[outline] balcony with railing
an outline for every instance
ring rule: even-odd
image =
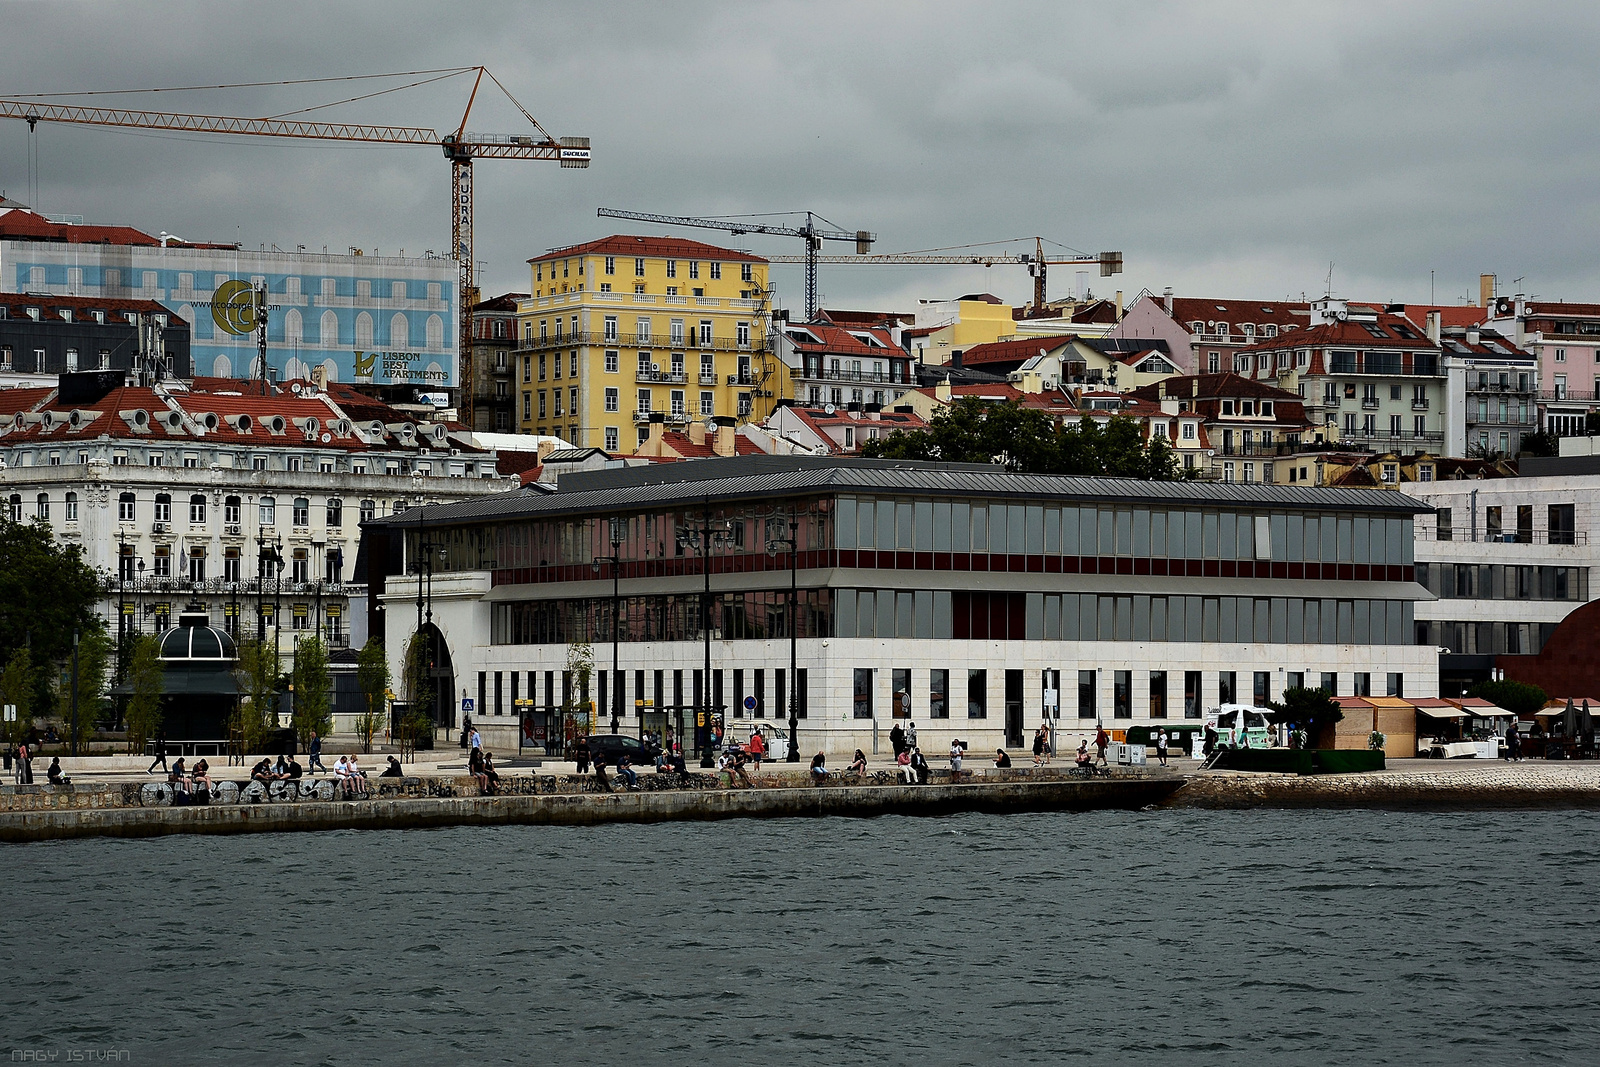
[[[1559,387],[1552,390],[1540,390],[1538,396],[1540,400],[1549,401],[1560,401],[1580,403],[1593,403],[1600,399],[1600,394],[1593,390],[1584,390]]]
[[[633,415],[633,423],[638,424],[648,424],[651,420],[653,415],[659,415],[669,425],[684,425],[690,421],[690,417],[686,410],[655,411],[648,409],[636,409]]]
[[[636,370],[636,382],[643,383],[674,384],[687,384],[687,375],[682,369],[656,370],[651,368],[639,367]]]
[[[1380,399],[1375,396],[1365,396],[1361,398],[1361,408],[1364,410],[1377,410],[1381,405]]]
[[[1367,353],[1363,356],[1353,357],[1347,354],[1335,353],[1329,358],[1329,374],[1381,375],[1386,376],[1416,376],[1439,377],[1440,373],[1437,356],[1430,354],[1419,354],[1403,359],[1396,354],[1384,353]]]
[[[517,352],[532,352],[577,346],[592,346],[641,349],[677,349],[682,350],[751,352],[760,350],[760,344],[741,343],[735,338],[714,337],[704,340],[697,335],[673,337],[670,333],[664,336],[586,331],[578,331],[563,334],[522,339]]]
[[[1429,410],[1430,402],[1428,398],[1424,397],[1413,397],[1411,404],[1412,410],[1420,412]]]
[[[1501,529],[1490,530],[1486,528],[1474,532],[1469,526],[1441,526],[1420,521],[1415,524],[1414,535],[1417,541],[1564,546],[1586,546],[1589,542],[1588,531],[1558,528],[1554,529],[1526,527],[1508,531]]]

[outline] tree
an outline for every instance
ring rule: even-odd
[[[1520,449],[1521,454],[1539,457],[1552,457],[1558,455],[1559,449],[1559,439],[1556,435],[1546,431],[1538,431],[1529,433],[1524,433],[1521,438]]]
[[[589,689],[594,663],[593,647],[587,643],[577,642],[569,645],[564,673],[567,679],[563,696],[562,709],[564,717],[576,711],[587,711],[587,707],[582,706]],[[597,724],[591,723],[591,731],[597,728]]]
[[[1326,739],[1326,734],[1345,718],[1342,708],[1325,689],[1317,688],[1292,687],[1285,690],[1281,702],[1267,702],[1271,712],[1268,716],[1269,721],[1278,724],[1290,724],[1305,731],[1315,744],[1319,738]]]
[[[242,701],[236,716],[245,752],[260,752],[270,730],[277,726],[276,705],[281,663],[277,647],[273,643],[257,639],[248,639],[240,644],[237,674],[240,689],[247,702]]]
[[[58,678],[55,695],[55,712],[66,727],[68,742],[80,747],[87,742],[97,721],[104,716],[107,676],[113,646],[102,625],[95,625],[80,635],[77,659],[77,708],[76,723],[72,712],[73,696],[72,660],[70,652]]]
[[[5,738],[12,746],[21,743],[32,728],[32,709],[35,690],[34,668],[29,651],[25,646],[14,649],[0,676],[0,703],[16,706],[16,721],[3,723]]]
[[[1540,686],[1509,680],[1491,681],[1479,682],[1468,690],[1468,695],[1485,700],[1515,715],[1520,719],[1529,719],[1546,706],[1548,699],[1546,692]]]
[[[364,752],[370,752],[373,737],[386,721],[386,699],[391,680],[385,649],[377,638],[369,638],[359,653],[357,677],[358,685],[365,698],[364,709],[357,719],[356,728],[362,740]]]
[[[33,664],[59,663],[70,654],[74,633],[85,633],[96,625],[95,607],[103,591],[103,579],[84,562],[82,546],[56,543],[49,523],[41,520],[21,524],[0,513],[0,658],[9,658],[16,649],[29,647]],[[46,674],[37,671],[31,677],[35,687],[30,707],[50,707],[51,695]]]
[[[312,730],[325,735],[331,730],[332,718],[330,697],[331,685],[327,649],[319,635],[311,634],[297,640],[293,668],[293,726],[302,745],[308,745]]]
[[[164,664],[161,658],[159,641],[153,635],[140,635],[133,644],[128,671],[128,684],[131,691],[126,710],[128,748],[131,753],[143,753],[146,742],[160,730],[162,719],[162,694],[164,690]]]
[[[968,397],[933,415],[926,430],[900,431],[863,443],[862,453],[872,457],[962,463],[996,463],[1013,472],[1081,476],[1097,475],[1155,480],[1180,480],[1185,476],[1166,438],[1153,438],[1147,445],[1137,422],[1121,414],[1108,419],[1084,418],[1070,426],[1059,426],[1045,412],[1012,402],[996,404]]]

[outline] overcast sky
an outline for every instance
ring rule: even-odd
[[[1334,291],[1353,298],[1418,301],[1456,302],[1476,294],[1480,271],[1550,299],[1600,300],[1600,163],[1594,116],[1600,112],[1600,5],[1579,3],[906,3],[434,3],[406,0],[365,3],[42,3],[0,2],[0,95],[310,78],[486,64],[553,135],[589,135],[595,164],[584,172],[541,162],[484,161],[477,165],[477,236],[485,293],[527,288],[525,259],[548,248],[621,232],[669,232],[595,217],[597,205],[684,215],[815,210],[843,228],[876,231],[879,251],[922,249],[1036,235],[1082,251],[1123,250],[1126,274],[1090,282],[1097,294],[1173,285],[1180,295],[1273,298],[1322,292],[1332,262]],[[437,150],[345,147],[41,125],[38,132],[38,208],[195,239],[415,254],[449,247],[450,168]],[[821,289],[829,306],[909,309],[915,301],[983,289],[1020,303],[1032,292],[1025,269],[823,267]],[[371,82],[100,99],[101,103],[242,115],[273,114],[371,91]],[[458,78],[315,115],[453,129],[471,84]],[[0,189],[29,200],[28,127],[0,120]],[[481,96],[470,129],[519,134],[527,124],[505,100]],[[798,240],[676,231],[773,255],[800,251]],[[776,267],[780,307],[800,303],[800,268]],[[1072,268],[1056,268],[1050,297],[1069,292]]]

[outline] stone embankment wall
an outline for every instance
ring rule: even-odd
[[[1001,813],[1147,807],[1161,801],[1182,784],[1179,778],[1122,776],[1087,780],[1048,779],[948,785],[783,786],[753,789],[694,789],[486,796],[393,796],[354,801],[241,802],[188,807],[58,806],[0,813],[0,841],[30,841],[89,836],[147,837],[178,833],[247,833],[347,829],[388,829],[497,824],[560,825],[774,817],[940,815],[971,811]]]
[[[1524,764],[1515,767],[1474,769],[1471,773],[1448,771],[1302,777],[1285,775],[1199,776],[1190,779],[1163,803],[1166,807],[1220,809],[1287,808],[1420,810],[1549,809],[1600,810],[1600,769],[1562,767],[1545,768]]]

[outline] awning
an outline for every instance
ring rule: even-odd
[[[1470,707],[1465,709],[1473,718],[1514,718],[1513,713],[1499,707],[1492,706],[1488,707]]]
[[[1420,714],[1433,718],[1444,719],[1459,719],[1468,717],[1468,713],[1458,709],[1450,708],[1418,707],[1414,709]]]
[[[1544,709],[1534,713],[1534,717],[1557,716],[1565,714],[1565,707],[1553,707]]]

